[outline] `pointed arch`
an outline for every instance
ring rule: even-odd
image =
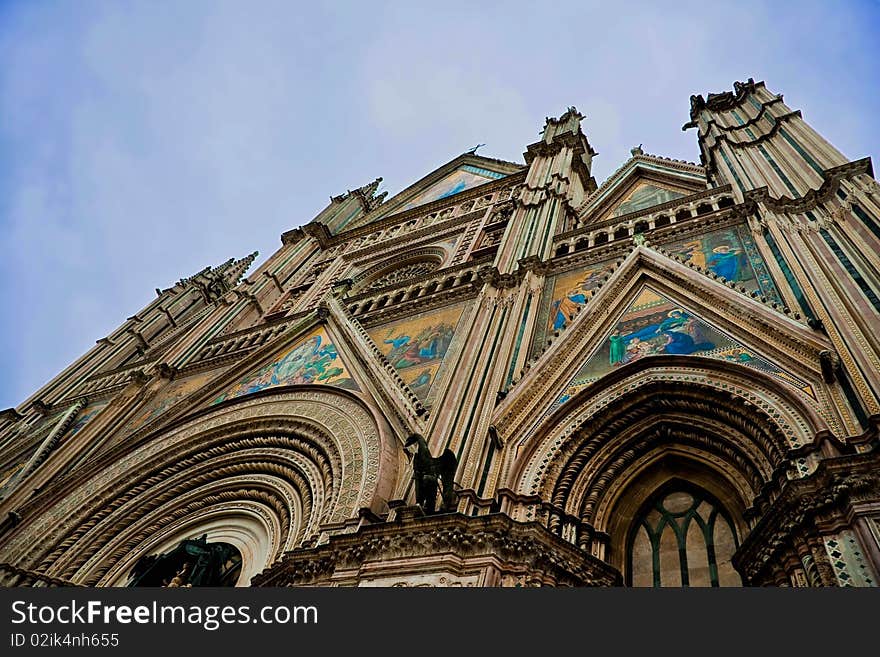
[[[127,572],[139,558],[196,533],[210,531],[209,540],[227,540],[250,559],[245,568],[253,576],[288,550],[322,540],[328,524],[337,525],[357,516],[362,508],[382,511],[396,481],[400,456],[387,424],[350,392],[327,387],[302,386],[261,392],[198,412],[130,446],[120,445],[49,490],[22,509],[23,520],[0,551],[0,560],[88,585],[123,584]]]
[[[739,543],[735,525],[725,503],[702,486],[689,480],[673,476],[654,488],[644,488],[645,495],[639,495],[640,507],[632,517],[626,536],[624,565],[625,581],[628,586],[741,586],[742,581],[732,564],[732,556]]]
[[[827,428],[818,414],[787,386],[760,372],[719,361],[682,356],[646,358],[623,367],[586,388],[542,421],[534,432],[509,446],[500,488],[512,490],[521,500],[510,511],[518,520],[541,520],[552,530],[624,571],[627,535],[646,490],[651,492],[671,477],[683,478],[722,501],[739,541],[748,533],[752,520],[769,504],[768,485],[803,473],[791,458],[791,450],[811,442]]]
[[[705,391],[706,399],[727,397],[730,402],[748,406],[770,419],[779,432],[773,436],[778,450],[783,451],[812,442],[817,434],[829,430],[825,420],[788,387],[762,372],[740,367],[735,364],[690,356],[650,356],[624,366],[581,390],[541,421],[529,435],[523,436],[508,450],[509,458],[502,481],[511,488],[529,494],[537,494],[536,484],[544,477],[542,463],[569,442],[574,433],[589,424],[594,425],[599,413],[610,413],[606,408],[622,409],[635,404],[636,395],[647,396],[659,392],[658,399],[678,385]]]

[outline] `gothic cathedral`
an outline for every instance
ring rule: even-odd
[[[593,151],[574,107],[546,121],[540,140],[527,146],[521,164],[465,152],[391,198],[377,193],[380,180],[336,197],[311,222],[282,234],[280,249],[248,276],[256,254],[210,267],[175,283],[19,406],[0,413],[0,584],[8,586],[751,586],[877,586],[880,569],[880,193],[869,158],[849,161],[762,83],[749,80],[728,92],[691,97],[689,128],[697,134],[700,165],[649,154],[640,148],[600,186],[591,175]]]

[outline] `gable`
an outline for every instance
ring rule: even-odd
[[[815,399],[815,393],[810,384],[772,363],[725,332],[701,318],[699,314],[646,285],[641,288],[627,308],[616,319],[566,386],[564,392],[553,405],[555,409],[586,386],[618,368],[648,356],[673,355],[689,355],[722,360],[753,368],[780,379]]]
[[[506,175],[471,165],[462,165],[439,181],[431,185],[411,198],[399,211],[405,210],[434,201],[449,197],[482,184],[505,177]]]
[[[277,355],[268,363],[253,370],[213,400],[210,405],[277,386],[287,385],[308,384],[331,385],[350,390],[359,391],[359,387],[350,374],[325,328],[321,326],[316,328],[304,337]]]
[[[138,414],[131,419],[118,434],[121,436],[127,435],[150,423],[161,416],[184,399],[218,376],[218,370],[211,371],[177,379],[139,409]]]
[[[620,216],[648,208],[672,200],[684,197],[685,193],[662,187],[654,184],[644,182],[637,185],[624,200],[615,207],[610,214],[615,217]]]
[[[588,197],[578,210],[582,222],[599,221],[641,211],[670,201],[688,196],[706,189],[706,179],[702,168],[692,164],[646,155],[637,155],[629,160]]]

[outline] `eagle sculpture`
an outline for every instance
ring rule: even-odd
[[[411,433],[405,444],[406,448],[417,444],[417,450],[413,459],[413,469],[417,504],[421,505],[425,513],[430,514],[435,512],[435,508],[438,489],[438,482],[442,484],[442,503],[439,511],[453,511],[456,504],[456,497],[454,491],[454,478],[457,467],[457,459],[455,455],[450,449],[446,449],[440,457],[433,457],[428,448],[426,439],[419,433]]]

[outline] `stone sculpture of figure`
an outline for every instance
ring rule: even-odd
[[[455,507],[454,478],[457,467],[457,459],[455,455],[450,449],[446,449],[440,457],[433,457],[428,448],[426,439],[419,433],[411,433],[405,444],[407,448],[413,445],[417,445],[417,450],[413,460],[413,468],[416,493],[416,501],[428,515],[435,512],[436,498],[438,490],[438,483],[442,483],[442,503],[440,511],[452,511]]]

